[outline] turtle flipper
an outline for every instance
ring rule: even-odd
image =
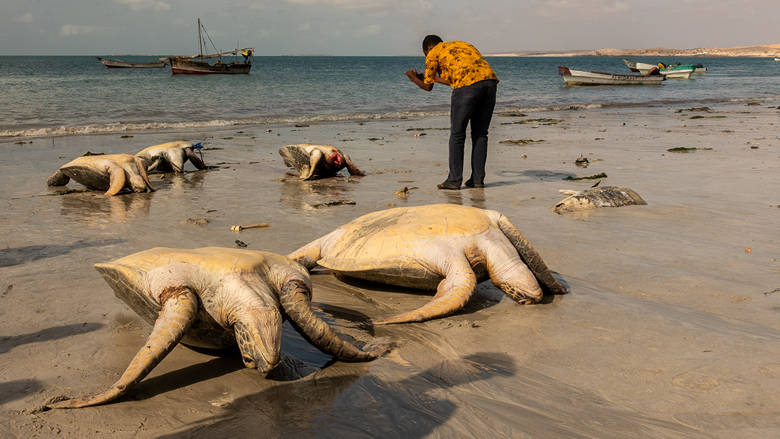
[[[125,171],[119,166],[112,164],[108,169],[108,173],[110,178],[110,182],[108,190],[105,193],[106,196],[111,196],[115,195],[121,191],[124,187],[126,182],[126,178]]]
[[[197,169],[202,170],[207,169],[207,167],[200,157],[195,152],[192,148],[186,148],[184,149],[186,156],[189,160]]]
[[[48,178],[47,183],[48,186],[63,186],[67,184],[71,178],[64,174],[61,170],[58,170]]]
[[[533,274],[520,257],[510,241],[499,235],[500,241],[491,240],[480,243],[479,247],[485,258],[488,272],[493,284],[499,288],[517,302],[523,304],[539,302],[543,296],[543,292]]]
[[[142,159],[138,157],[135,157],[135,161],[138,171],[146,186],[150,192],[154,192],[156,190],[152,186],[147,173],[146,168]]]
[[[505,216],[501,215],[498,221],[498,225],[500,229],[513,245],[521,258],[544,288],[548,291],[555,294],[564,294],[568,292],[568,289],[552,276],[549,269],[539,254],[529,242],[525,238],[522,234]]]
[[[320,160],[321,160],[325,157],[319,149],[314,149],[311,153],[309,159],[309,163],[308,167],[301,170],[300,174],[300,178],[304,180],[310,180],[314,175],[314,173]]]
[[[175,346],[181,339],[189,326],[195,319],[199,300],[193,291],[185,287],[167,289],[161,295],[169,297],[164,303],[147,342],[135,356],[119,380],[106,391],[98,395],[85,399],[72,399],[52,404],[50,408],[79,408],[103,404],[111,401],[123,395],[129,388],[143,379]]]
[[[321,257],[321,245],[320,243],[321,239],[318,239],[310,243],[287,255],[288,258],[299,263],[309,271],[313,268],[317,266],[317,262]]]
[[[442,270],[446,277],[439,283],[436,294],[433,299],[418,309],[387,318],[373,321],[377,325],[413,322],[420,322],[447,315],[459,310],[466,304],[472,295],[476,286],[476,276],[464,254],[446,259],[446,266]]]
[[[376,358],[388,351],[391,345],[383,341],[375,340],[368,349],[363,350],[341,338],[328,324],[313,312],[310,302],[311,293],[310,289],[303,280],[294,279],[286,281],[280,290],[280,302],[284,310],[294,327],[309,341],[320,350],[331,355],[337,360],[348,361],[368,361]]]
[[[347,154],[343,154],[345,165],[350,175],[355,176],[365,176],[365,173],[360,170],[352,161],[350,157]]]

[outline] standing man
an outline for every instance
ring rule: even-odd
[[[426,91],[432,90],[435,81],[452,87],[451,106],[451,130],[449,142],[449,174],[447,180],[437,186],[440,189],[459,190],[463,179],[464,148],[467,124],[471,121],[472,152],[471,159],[472,175],[465,183],[466,187],[479,188],[484,187],[485,165],[487,154],[488,130],[495,104],[498,79],[489,65],[476,48],[470,44],[462,41],[444,42],[439,36],[429,35],[424,38],[422,45],[423,52],[426,57],[425,74],[420,76],[415,69],[405,72],[410,80]]]

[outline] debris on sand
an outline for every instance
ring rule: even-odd
[[[244,242],[240,240],[236,239],[235,242],[236,246],[240,248],[245,248],[249,245]]]
[[[587,168],[589,164],[589,160],[585,157],[581,155],[575,160],[575,166],[583,168]]]
[[[601,173],[589,176],[580,177],[568,176],[562,179],[565,180],[571,181],[584,180],[589,180],[607,178],[607,174],[603,173]]]
[[[121,135],[120,138],[124,138],[122,139],[128,138],[132,138],[135,136],[131,135]]]
[[[523,145],[530,144],[546,142],[542,139],[537,140],[531,139],[507,139],[505,140],[499,141],[500,144]]]
[[[411,190],[418,189],[418,187],[409,187],[405,186],[400,189],[394,192],[394,194],[397,198],[402,199],[407,199]]]
[[[81,156],[92,156],[105,155],[105,153],[101,152],[95,152],[87,151]]]
[[[712,148],[710,147],[699,148],[697,147],[677,147],[673,148],[667,149],[668,152],[683,153],[688,153],[693,152],[699,150],[712,150]]]
[[[718,119],[725,118],[728,116],[722,115],[705,116],[701,115],[693,115],[695,116],[691,116],[690,119],[700,119],[709,118]]]
[[[258,223],[256,224],[252,224],[244,226],[240,225],[231,225],[230,230],[236,232],[241,232],[242,230],[258,228],[266,228],[270,226],[270,224],[268,223]]]
[[[17,141],[13,143],[20,145],[29,143],[31,144],[34,142],[30,141],[29,142],[27,141]]]
[[[553,212],[560,214],[598,208],[611,207],[619,207],[633,205],[646,205],[647,203],[634,191],[626,187],[608,186],[602,187],[591,188],[581,191],[559,191],[563,193],[570,194],[570,196],[559,202],[552,208]]]
[[[55,196],[64,195],[75,193],[78,193],[91,192],[91,190],[87,188],[82,188],[80,189],[72,189],[58,190],[49,195]]]
[[[428,134],[423,132],[421,133],[416,133],[412,136],[416,137],[420,137],[425,136]]]
[[[314,204],[305,203],[303,208],[310,210],[315,209],[319,209],[325,207],[329,207],[343,205],[356,205],[356,202],[353,200],[348,200],[344,199],[342,200],[337,200]]]
[[[448,130],[451,128],[436,128],[432,127],[418,128],[413,127],[411,128],[407,128],[406,131],[417,131],[436,130]]]
[[[712,108],[705,106],[701,107],[694,107],[686,109],[679,109],[675,112],[677,113],[688,112],[710,112]]]
[[[202,217],[198,218],[189,218],[183,221],[182,220],[182,224],[189,225],[201,226],[205,226],[209,224],[210,221],[206,218]]]
[[[498,116],[503,117],[525,117],[526,115],[525,113],[509,112],[505,112],[503,113],[499,113]]]
[[[777,288],[771,291],[767,291],[763,293],[766,297],[767,296],[777,293],[780,293],[780,288]]]

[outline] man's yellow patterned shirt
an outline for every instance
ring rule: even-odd
[[[423,82],[427,84],[433,84],[435,75],[438,71],[441,78],[450,83],[451,87],[455,89],[471,85],[482,80],[498,79],[492,69],[476,48],[470,44],[462,41],[441,42],[429,51],[426,57],[425,73]]]

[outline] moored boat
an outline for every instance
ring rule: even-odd
[[[654,69],[659,68],[655,65],[633,61],[623,58],[624,63],[627,65],[632,72],[636,72],[642,75],[648,75]]]
[[[669,78],[680,79],[689,79],[697,67],[691,64],[685,65],[666,65],[659,63],[658,65],[660,74],[665,76]]]
[[[188,56],[178,56],[170,59],[172,74],[249,74],[254,52],[253,48],[247,48],[224,51],[218,51],[214,46],[215,53],[207,54],[203,54],[203,48],[205,41],[202,36],[202,31],[205,31],[198,17],[198,29],[199,51],[198,55]],[[223,56],[232,55],[234,58],[232,62],[223,62]],[[238,57],[240,53],[243,58],[243,62],[239,62]],[[206,60],[217,58],[214,64]]]
[[[104,58],[100,57],[96,57],[105,67],[110,68],[163,68],[167,64],[168,58],[159,58],[158,62],[144,63],[136,63],[128,62],[120,60]]]
[[[660,85],[666,78],[662,75],[649,75],[645,76],[639,75],[624,75],[598,72],[574,70],[564,66],[559,66],[558,69],[560,74],[567,85]]]

